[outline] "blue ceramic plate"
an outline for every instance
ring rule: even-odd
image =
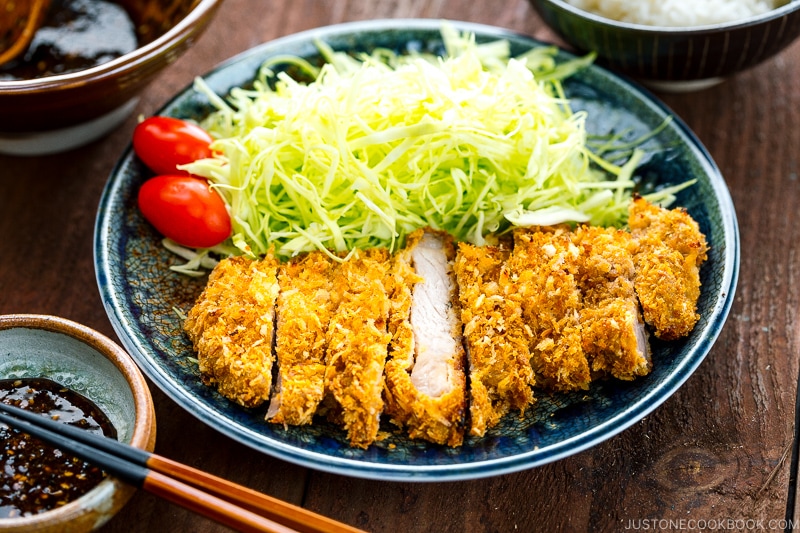
[[[364,450],[348,447],[343,431],[322,421],[314,426],[288,429],[263,422],[263,410],[248,411],[234,405],[201,383],[198,368],[176,310],[188,311],[203,287],[205,279],[193,279],[171,272],[168,265],[180,261],[160,246],[160,238],[138,213],[135,201],[138,188],[150,174],[128,148],[111,175],[99,206],[94,245],[97,281],[107,313],[119,337],[147,375],[173,399],[200,420],[238,441],[270,455],[315,469],[365,478],[430,481],[478,478],[530,468],[580,452],[616,434],[647,415],[673,393],[700,364],[720,332],[732,302],[739,266],[739,242],[734,207],[721,174],[702,145],[677,117],[645,146],[649,155],[638,171],[643,181],[654,187],[694,178],[698,183],[680,194],[677,203],[687,208],[708,238],[712,250],[701,272],[703,286],[699,306],[702,318],[689,338],[670,343],[653,342],[654,370],[650,375],[632,382],[597,382],[588,393],[545,395],[521,418],[511,415],[481,439],[468,438],[460,448],[447,448],[394,435]],[[263,60],[279,54],[291,54],[316,59],[315,39],[322,39],[335,49],[367,51],[378,46],[402,51],[411,48],[443,53],[438,20],[386,20],[325,27],[269,42],[233,58],[204,77],[209,86],[221,95],[251,81]],[[594,133],[624,132],[632,139],[659,126],[671,112],[637,86],[595,66],[580,73],[565,84],[575,108],[589,110],[589,128]],[[206,98],[189,87],[167,104],[159,114],[199,119],[211,110]],[[475,33],[479,41],[508,39],[515,55],[543,43],[494,27],[455,23],[458,28]]]

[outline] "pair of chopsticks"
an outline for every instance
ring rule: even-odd
[[[0,421],[97,466],[125,482],[229,527],[246,533],[288,533],[292,532],[315,533],[356,533],[360,530],[207,473],[121,442],[52,420],[47,417],[0,402]]]

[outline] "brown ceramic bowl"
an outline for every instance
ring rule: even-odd
[[[598,64],[637,79],[654,89],[673,92],[696,90],[705,88],[758,64],[780,52],[800,35],[800,0],[792,0],[772,11],[745,19],[727,23],[680,27],[652,26],[616,21],[576,8],[564,0],[529,0],[534,9],[553,30],[580,53],[596,52]]]
[[[120,123],[133,111],[137,94],[161,71],[186,51],[205,29],[223,0],[118,0],[130,17],[136,30],[139,47],[131,52],[100,65],[76,72],[22,80],[0,80],[0,153],[29,155],[59,152],[87,143],[103,135]]]
[[[0,315],[0,379],[39,377],[52,379],[92,400],[107,414],[118,433],[118,439],[139,448],[152,451],[155,444],[156,426],[153,402],[145,379],[127,352],[105,336],[87,327],[65,319],[44,315]],[[61,532],[82,533],[98,528],[108,521],[134,494],[136,489],[112,477],[107,477],[83,496],[58,508],[34,515],[16,518],[0,518],[0,532]]]

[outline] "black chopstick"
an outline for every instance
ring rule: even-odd
[[[353,533],[360,530],[220,478],[124,443],[71,426],[53,421],[47,417],[0,402],[0,421],[62,449],[98,466],[129,484],[138,487],[221,523],[242,531],[262,532]]]

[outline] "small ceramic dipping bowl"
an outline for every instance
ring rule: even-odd
[[[732,75],[756,65],[780,52],[800,35],[800,0],[793,0],[771,11],[752,17],[728,23],[681,27],[653,26],[616,21],[578,8],[563,0],[529,0],[533,8],[552,29],[579,53],[596,52],[598,64],[634,78],[654,89],[672,92],[699,90],[717,84]]]
[[[55,381],[86,397],[103,410],[117,431],[118,440],[152,452],[155,444],[156,424],[152,399],[145,380],[130,356],[113,341],[94,330],[66,319],[43,315],[0,315],[0,379],[45,378]],[[82,496],[59,507],[33,515],[14,518],[0,518],[0,532],[62,532],[79,533],[94,530],[108,521],[134,495],[135,489],[110,475]]]
[[[119,12],[109,14],[107,19],[90,4],[84,8],[82,26],[97,26],[106,33],[85,38],[87,43],[108,43],[124,54],[104,62],[86,63],[87,67],[56,65],[41,76],[24,73],[14,77],[6,71],[15,65],[0,67],[0,153],[15,155],[40,155],[65,151],[88,143],[102,136],[125,120],[135,108],[138,93],[164,69],[184,53],[207,27],[223,0],[115,0],[112,4]],[[54,51],[39,62],[36,54],[29,62],[44,65],[48,59],[66,57],[61,47],[70,47],[70,39],[76,39],[70,28],[62,30],[55,21],[52,26],[43,26],[36,35],[43,35],[41,44],[31,44],[32,50]],[[129,33],[126,43],[118,42],[124,32],[106,28],[114,20]],[[66,0],[62,2],[51,2],[51,10],[67,5],[78,0]],[[91,57],[105,57],[102,52]]]

